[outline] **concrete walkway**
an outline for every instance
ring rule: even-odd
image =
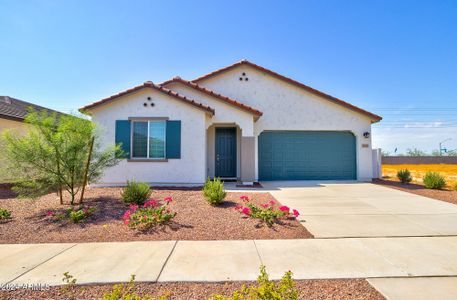
[[[259,266],[264,263],[272,278],[279,279],[287,269],[293,271],[295,279],[348,278],[414,277],[431,276],[457,276],[457,237],[415,237],[413,238],[390,238],[362,239],[358,238],[336,239],[215,241],[162,241],[111,243],[49,244],[0,245],[0,283],[38,283],[56,285],[62,284],[63,272],[69,272],[77,279],[79,284],[92,283],[121,282],[129,280],[131,274],[135,274],[138,281],[164,282],[183,281],[212,281],[253,280],[257,277]]]
[[[412,277],[410,278],[378,278],[368,279],[369,283],[375,287],[380,292],[389,300],[402,300],[406,299],[423,300],[437,299],[444,300],[453,300],[457,299],[457,277]]]
[[[438,236],[457,235],[457,205],[369,183],[351,182],[305,181],[297,181],[293,182],[262,182],[264,188],[258,191],[269,192],[283,204],[298,209],[301,214],[300,219],[305,227],[317,238],[370,237]]]

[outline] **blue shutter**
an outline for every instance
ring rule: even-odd
[[[166,124],[166,158],[173,159],[177,159],[181,158],[181,121],[177,121],[175,120],[173,121],[167,121]]]
[[[115,143],[116,145],[121,144],[121,148],[125,153],[125,158],[129,158],[130,157],[131,135],[131,121],[127,120],[116,120],[115,131]]]

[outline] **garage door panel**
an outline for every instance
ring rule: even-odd
[[[285,180],[330,179],[356,179],[356,173],[355,137],[350,132],[304,131],[272,131],[259,134],[259,180]]]

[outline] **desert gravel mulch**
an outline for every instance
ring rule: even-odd
[[[99,242],[122,241],[167,240],[203,240],[262,239],[301,239],[314,237],[297,220],[293,219],[284,220],[270,228],[262,225],[256,220],[245,216],[234,210],[236,204],[243,204],[239,197],[246,194],[256,203],[264,203],[273,198],[269,193],[228,193],[225,202],[219,206],[210,206],[204,199],[200,189],[154,189],[151,198],[160,200],[170,196],[174,199],[169,206],[171,210],[177,212],[176,217],[168,224],[146,232],[140,232],[130,229],[127,225],[123,224],[122,215],[128,207],[121,200],[121,188],[90,188],[86,190],[85,204],[98,207],[96,212],[86,220],[76,224],[60,221],[51,221],[45,214],[50,210],[69,208],[69,205],[60,206],[58,195],[50,194],[35,200],[29,199],[19,199],[8,189],[2,188],[0,192],[0,207],[12,211],[12,220],[0,223],[0,243],[39,243],[62,242]]]
[[[457,204],[457,191],[447,190],[443,190],[429,189],[425,188],[425,186],[417,184],[403,184],[399,182],[395,181],[387,180],[377,179],[372,182],[379,185],[380,185],[407,192],[427,197],[443,201],[454,204]]]
[[[296,280],[296,286],[300,291],[299,299],[341,299],[343,300],[348,299],[365,300],[370,299],[377,300],[386,299],[364,279],[333,279],[331,280]],[[236,290],[240,289],[243,283],[239,282],[228,282],[224,283],[137,283],[133,291],[141,295],[151,295],[155,297],[162,295],[166,295],[171,299],[182,300],[207,299],[211,297],[214,293],[229,296]],[[90,286],[76,286],[71,288],[66,291],[59,287],[54,287],[48,290],[40,291],[34,291],[23,289],[19,289],[12,291],[4,291],[0,292],[0,299],[22,299],[99,299],[103,294],[112,291],[112,285],[92,285]]]

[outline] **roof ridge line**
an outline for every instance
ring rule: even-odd
[[[372,119],[372,123],[379,122],[383,118],[380,116],[375,114],[335,97],[313,88],[289,77],[285,76],[273,71],[251,62],[245,59],[244,59],[233,64],[219,69],[203,75],[192,80],[192,82],[196,83],[205,79],[212,77],[241,65],[247,65],[268,74],[281,80],[287,82],[291,84],[299,87],[309,92],[319,96],[334,103],[345,107],[352,110],[368,116]]]
[[[208,88],[191,81],[183,79],[178,76],[176,76],[171,79],[161,83],[160,85],[163,86],[173,82],[179,82],[198,90],[204,93],[219,99],[229,104],[236,106],[253,114],[259,117],[263,115],[262,112],[252,107],[234,99],[216,92]]]

